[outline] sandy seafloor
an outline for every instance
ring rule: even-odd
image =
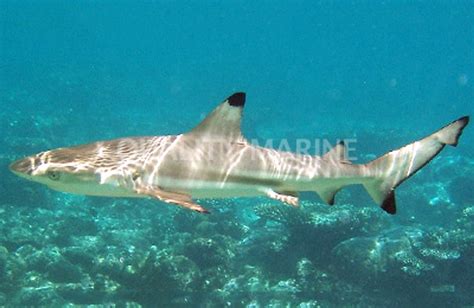
[[[297,138],[326,138],[334,144],[338,138],[353,138],[359,163],[427,135],[458,117],[472,113],[474,67],[472,57],[472,1],[430,3],[391,1],[371,6],[366,2],[284,2],[252,4],[248,2],[121,2],[117,8],[105,2],[29,2],[1,1],[0,72],[0,306],[113,305],[117,306],[294,307],[378,306],[421,307],[473,306],[474,298],[474,168],[472,124],[467,127],[457,148],[447,148],[420,172],[397,189],[398,215],[390,216],[377,207],[362,188],[352,187],[339,192],[334,207],[326,206],[314,193],[303,193],[298,210],[266,198],[235,198],[220,200],[197,200],[212,213],[205,216],[149,199],[102,198],[64,194],[14,176],[7,167],[15,159],[52,148],[126,136],[176,134],[190,129],[224,98],[236,91],[248,91],[243,127],[244,135],[260,141],[286,139],[293,145]]]

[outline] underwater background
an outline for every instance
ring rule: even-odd
[[[335,143],[338,138],[354,138],[357,162],[364,162],[420,138],[462,116],[474,114],[474,1],[468,1],[129,1],[22,1],[0,0],[0,306],[44,306],[72,304],[108,304],[142,306],[330,307],[335,306],[474,306],[474,131],[472,125],[466,128],[457,148],[447,147],[437,158],[397,189],[398,214],[390,217],[373,203],[363,189],[354,186],[338,193],[335,206],[328,207],[314,193],[303,194],[299,210],[265,198],[239,198],[198,201],[213,213],[202,215],[150,199],[100,198],[63,194],[17,177],[7,169],[13,160],[48,149],[128,136],[177,134],[191,129],[220,102],[236,90],[248,93],[242,130],[247,138],[258,140],[288,140],[325,138]]]

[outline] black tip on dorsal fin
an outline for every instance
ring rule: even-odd
[[[243,107],[245,103],[246,95],[244,92],[239,92],[235,93],[227,98],[227,103],[228,101],[229,105],[236,107]]]
[[[396,207],[395,196],[394,191],[391,191],[382,203],[381,208],[388,213],[393,215],[396,214]]]

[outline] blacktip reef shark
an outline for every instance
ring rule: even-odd
[[[352,164],[346,157],[345,143],[339,143],[322,157],[281,151],[253,145],[242,136],[241,121],[246,94],[239,92],[230,96],[206,117],[200,124],[190,131],[179,135],[125,138],[45,151],[14,162],[10,166],[11,171],[23,178],[44,184],[57,191],[87,195],[118,197],[151,197],[203,213],[209,212],[195,202],[194,198],[213,198],[255,196],[267,196],[293,206],[298,204],[298,191],[315,191],[327,204],[334,204],[335,194],[346,185],[362,184],[374,201],[390,214],[396,214],[395,188],[423,167],[447,145],[456,146],[462,131],[469,121],[469,117],[462,117],[428,136],[364,164]]]

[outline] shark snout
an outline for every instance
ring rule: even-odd
[[[31,175],[33,171],[35,165],[35,161],[32,157],[28,157],[16,161],[12,163],[11,163],[9,167],[11,171],[18,175]]]

